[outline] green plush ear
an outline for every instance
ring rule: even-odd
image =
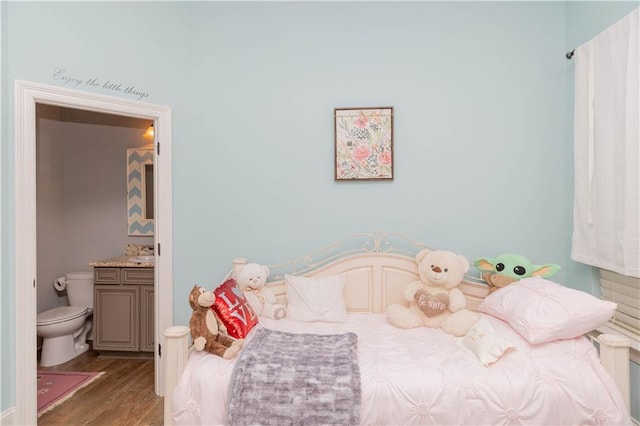
[[[529,275],[532,277],[539,276],[545,278],[547,278],[557,273],[560,268],[560,266],[556,264],[552,264],[540,265],[531,265],[534,267],[534,271]]]
[[[490,272],[494,271],[496,260],[492,258],[479,258],[474,261],[474,266],[483,272]]]

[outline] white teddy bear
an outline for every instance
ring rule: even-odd
[[[424,325],[428,327],[440,328],[447,333],[456,336],[463,336],[478,320],[478,314],[466,309],[466,298],[462,292],[457,286],[462,282],[464,275],[469,269],[469,262],[464,256],[441,250],[423,250],[417,254],[416,258],[420,280],[412,282],[404,289],[404,297],[409,303],[408,307],[397,304],[390,305],[387,309],[387,318],[390,323],[399,328],[414,328]]]
[[[286,317],[286,308],[284,305],[277,303],[277,298],[271,289],[265,286],[268,276],[270,272],[268,267],[254,263],[248,263],[241,266],[236,273],[236,281],[251,306],[258,315],[278,320]]]

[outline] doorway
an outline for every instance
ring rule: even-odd
[[[37,272],[36,195],[36,107],[41,104],[149,120],[155,124],[154,154],[155,231],[154,242],[156,254],[154,295],[155,321],[154,330],[156,346],[154,353],[155,367],[155,393],[162,396],[164,383],[161,347],[164,342],[163,331],[172,324],[172,229],[171,146],[171,110],[167,107],[29,82],[15,81],[15,190],[16,194],[15,219],[16,353],[16,424],[33,424],[37,422],[36,392],[36,369],[37,361],[36,328]]]

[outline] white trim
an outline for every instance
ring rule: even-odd
[[[14,423],[14,419],[15,407],[10,407],[10,408],[6,410],[0,414],[0,424],[3,425],[13,425]]]
[[[603,367],[614,380],[620,392],[627,409],[630,413],[630,373],[629,354],[630,340],[624,336],[617,334],[601,334],[595,339],[599,344],[599,351],[600,361]]]
[[[16,328],[15,355],[16,404],[14,420],[16,424],[37,424],[36,379],[37,352],[36,345],[36,289],[34,285],[36,274],[36,196],[35,188],[36,108],[37,103],[154,120],[157,140],[162,142],[161,156],[156,153],[157,171],[153,188],[157,191],[156,204],[156,223],[155,242],[162,247],[160,257],[156,251],[155,284],[155,337],[157,343],[164,343],[162,331],[171,326],[173,316],[172,285],[173,270],[172,253],[172,224],[171,109],[167,107],[86,92],[16,80],[15,85],[15,295]],[[155,390],[158,395],[163,395],[164,383],[163,364],[158,356],[158,348],[156,344],[155,357]]]
[[[635,336],[627,330],[610,323],[607,323],[595,329],[599,332],[605,334],[621,334],[625,336],[629,339],[631,343],[629,356],[630,360],[640,365],[640,341],[639,336],[635,335]]]

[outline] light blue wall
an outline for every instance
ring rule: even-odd
[[[10,350],[11,332],[13,321],[7,308],[10,304],[9,299],[11,292],[10,286],[6,280],[3,270],[5,263],[4,251],[6,246],[4,242],[4,217],[8,206],[5,201],[4,191],[5,168],[3,159],[5,147],[3,143],[0,147],[0,324],[4,324],[0,328],[0,382],[4,382],[12,376],[10,366],[14,365],[13,355]],[[6,62],[5,55],[7,42],[6,31],[6,3],[0,1],[0,141],[8,140],[6,125],[8,121],[7,82]],[[0,388],[0,416],[6,407],[11,406],[6,402],[11,401],[12,396],[9,388],[2,384]]]
[[[181,2],[142,3],[94,2],[2,2],[2,58],[3,72],[1,169],[2,173],[2,256],[1,260],[2,354],[2,384],[0,412],[15,405],[15,365],[13,344],[15,340],[14,237],[14,182],[13,112],[14,83],[15,79],[73,88],[132,99],[137,97],[123,93],[127,86],[132,86],[150,94],[144,100],[155,104],[170,105],[175,108],[179,119],[173,124],[177,135],[186,134],[184,117],[188,114],[181,99],[190,97],[188,85],[189,39],[188,35],[189,5]],[[61,79],[62,75],[79,79],[84,82],[75,87]],[[107,82],[123,84],[120,90],[102,88]],[[95,78],[101,83],[95,88],[86,83]],[[58,73],[56,69],[65,69],[64,74]]]
[[[565,17],[563,3],[457,3],[362,3],[358,2],[280,3],[198,3],[192,6],[190,65],[193,73],[189,115],[201,130],[188,140],[189,149],[182,148],[182,134],[175,139],[175,282],[184,290],[195,281],[212,287],[226,273],[232,257],[241,255],[261,263],[274,263],[298,256],[353,232],[381,230],[402,232],[433,246],[460,252],[471,259],[507,251],[521,252],[537,262],[567,263],[570,233],[566,221],[571,206],[567,170],[571,160],[566,131],[569,120],[566,109]],[[395,180],[391,182],[333,182],[333,107],[389,104],[395,107]],[[176,319],[186,321],[190,307],[176,298]],[[563,271],[557,279],[566,281]]]
[[[149,93],[146,101],[173,108],[174,322],[187,323],[190,312],[185,296],[194,283],[212,287],[220,282],[234,257],[243,256],[264,264],[290,260],[352,233],[378,230],[404,233],[419,241],[473,258],[509,251],[522,253],[537,263],[555,262],[564,266],[556,280],[589,291],[590,285],[568,274],[579,267],[569,260],[571,230],[571,117],[567,103],[570,63],[563,57],[568,47],[566,5],[560,2],[285,2],[239,2],[49,3],[9,2],[2,17],[4,77],[8,83],[2,98],[2,188],[2,354],[12,354],[14,319],[13,222],[13,80],[20,79],[62,86],[53,70],[62,68],[83,81],[94,78],[134,85]],[[388,105],[395,107],[395,178],[393,182],[333,182],[333,107]],[[14,405],[14,360],[2,357],[2,410]],[[131,98],[113,90],[85,87],[81,89]]]

